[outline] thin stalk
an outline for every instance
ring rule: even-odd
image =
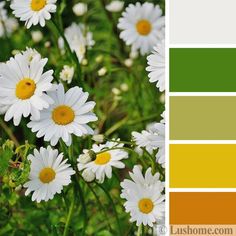
[[[70,206],[69,211],[68,213],[66,222],[63,234],[63,236],[67,236],[69,231],[69,228],[73,213],[75,204],[75,195],[73,192],[73,195]]]
[[[142,224],[140,224],[138,228],[137,236],[141,236],[142,234]]]
[[[118,228],[118,232],[120,232],[117,234],[121,236],[122,235],[121,230],[121,228],[118,215],[116,209],[115,205],[109,193],[102,185],[97,183],[96,181],[95,183],[106,195],[111,204],[112,208],[114,212],[117,223]]]
[[[11,130],[1,118],[0,119],[0,125],[2,128],[6,133],[9,137],[14,143],[16,147],[19,147],[20,145],[17,139]]]
[[[134,150],[126,147],[113,147],[115,148],[104,149],[101,151],[100,152],[96,152],[96,154],[100,154],[106,152],[106,151],[115,150],[122,149],[120,150],[125,150],[129,152],[133,152],[136,153]]]
[[[84,218],[84,222],[82,235],[85,235],[86,230],[88,223],[87,225],[88,220],[86,207],[85,200],[84,198],[82,189],[79,183],[79,181],[77,177],[76,180],[75,180],[78,191],[79,192],[79,196],[82,208]]]

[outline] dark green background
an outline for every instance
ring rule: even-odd
[[[170,91],[173,92],[236,92],[236,48],[170,48]]]

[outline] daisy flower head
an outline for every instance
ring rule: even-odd
[[[151,78],[148,80],[152,83],[157,81],[156,86],[162,93],[165,89],[165,43],[163,40],[161,43],[157,44],[157,45],[154,49],[153,53],[147,57],[147,62],[149,66],[145,69],[150,72],[147,77]]]
[[[70,164],[67,164],[67,159],[63,160],[63,153],[59,154],[57,149],[53,150],[49,145],[47,148],[48,149],[41,147],[40,150],[34,149],[34,155],[30,154],[28,158],[31,162],[30,168],[29,181],[24,184],[24,187],[27,188],[25,195],[29,195],[33,191],[32,200],[39,202],[43,200],[46,201],[53,198],[56,193],[61,193],[63,186],[68,186],[71,182],[71,175],[75,174],[75,172],[70,166]]]
[[[139,148],[145,148],[152,155],[153,151],[158,149],[158,151],[156,155],[157,162],[163,166],[164,168],[165,164],[165,124],[161,123],[153,123],[148,125],[146,130],[141,131],[141,133],[133,131],[132,134],[134,140]]]
[[[119,20],[118,27],[121,31],[120,38],[124,40],[127,45],[131,45],[133,50],[138,50],[139,48],[141,54],[143,55],[150,52],[157,43],[163,39],[164,35],[163,30],[165,23],[165,19],[162,15],[162,11],[159,5],[155,5],[147,2],[143,4],[137,2],[135,5],[130,3],[123,13],[121,18]]]
[[[93,144],[92,149],[91,149],[95,154],[93,160],[90,161],[86,163],[82,162],[81,163],[81,158],[79,155],[78,162],[78,169],[79,171],[84,170],[88,170],[92,171],[95,175],[97,180],[101,183],[103,183],[105,178],[105,177],[110,178],[112,177],[112,167],[118,168],[121,169],[125,167],[125,164],[120,161],[128,158],[128,154],[126,151],[122,150],[123,144],[118,144],[115,142],[109,142],[109,141],[104,144],[96,145],[98,144]]]
[[[87,30],[84,24],[80,24],[72,23],[72,25],[65,29],[65,36],[68,42],[71,49],[71,50],[75,52],[78,58],[79,62],[83,62],[82,61],[84,58],[86,51],[87,48],[91,48],[95,43],[93,39],[93,34]],[[64,47],[64,42],[62,38],[59,38],[59,46],[62,50]]]
[[[152,175],[150,168],[146,172],[144,177],[139,169],[136,165],[131,173],[132,180],[125,179],[121,184],[122,190],[121,197],[127,201],[124,204],[126,211],[130,213],[131,218],[130,219],[131,222],[136,222],[137,227],[142,224],[147,225],[153,228],[153,224],[158,223],[163,221],[165,209],[165,197],[162,193],[164,186],[162,182],[158,180],[159,175]]]
[[[38,119],[40,113],[38,112],[41,110],[49,107],[49,105],[53,103],[53,100],[45,93],[52,89],[53,70],[48,71],[43,74],[44,67],[47,63],[47,59],[42,59],[39,53],[35,54],[33,58],[29,62],[27,51],[22,53],[18,53],[15,57],[10,58],[10,60],[5,63],[0,64],[0,107],[8,107],[5,114],[5,121],[10,121],[13,117],[14,125],[19,125],[22,117],[28,117],[30,114]]]
[[[20,21],[25,21],[26,26],[28,29],[33,25],[35,25],[40,24],[43,28],[45,25],[45,21],[51,19],[51,13],[55,13],[56,11],[56,1],[58,0],[14,0],[10,6],[13,11],[13,14],[18,18],[20,18]]]
[[[37,137],[39,138],[44,136],[44,141],[50,141],[51,145],[54,146],[57,144],[60,138],[65,142],[67,146],[70,146],[72,141],[72,134],[73,134],[79,137],[89,134],[93,135],[93,131],[87,124],[87,123],[98,120],[95,114],[90,111],[95,107],[95,102],[91,101],[86,103],[89,95],[87,92],[83,92],[81,88],[77,87],[74,87],[65,92],[62,84],[59,84],[56,90],[48,93],[48,94],[54,102],[50,107],[41,111],[39,119],[35,119],[31,116],[31,122],[29,122],[27,126],[32,129],[32,132],[37,132]]]

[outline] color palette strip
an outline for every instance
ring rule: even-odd
[[[217,192],[171,192],[170,195],[170,224],[175,225],[217,225],[215,224],[223,225],[236,224],[236,192],[229,193]]]
[[[236,6],[236,0],[173,0],[170,3],[170,11],[169,15],[170,23],[170,41],[172,44],[176,43],[180,44],[187,43],[196,43],[200,44],[202,43],[215,44],[236,43],[236,33],[235,29],[236,16],[235,12]]]
[[[236,58],[236,48],[171,48],[170,51],[170,91],[173,92],[236,92],[236,68],[235,64]]]
[[[236,173],[235,169],[236,165],[236,145],[232,144],[174,144],[170,146],[170,187],[173,188],[236,188]]]
[[[208,97],[203,96],[201,97],[191,97],[181,96],[179,97],[170,97],[170,139],[173,140],[236,140],[236,127],[235,123],[236,119],[236,97],[214,97],[216,96]]]

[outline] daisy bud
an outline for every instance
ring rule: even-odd
[[[120,86],[120,89],[124,92],[128,91],[129,89],[128,84],[124,83],[123,82]]]
[[[165,94],[163,94],[165,93],[161,94],[160,99],[160,101],[163,105],[165,102]]]
[[[74,74],[74,67],[71,67],[67,65],[66,64],[63,68],[63,69],[60,73],[60,79],[67,82],[69,84],[70,84],[73,78]]]
[[[88,9],[87,4],[83,3],[78,3],[73,6],[73,11],[75,15],[80,16],[84,15],[87,11]]]
[[[116,1],[112,1],[110,4],[106,5],[106,10],[112,12],[119,12],[123,9],[124,5],[124,2],[122,1],[118,1],[114,0]]]
[[[32,31],[31,33],[32,39],[35,43],[39,43],[43,38],[43,35],[41,31]]]
[[[93,135],[92,140],[96,141],[94,142],[103,143],[105,139],[105,138],[103,134],[96,134],[98,135]]]
[[[129,58],[125,60],[124,63],[126,67],[131,67],[133,64],[133,60]]]
[[[20,185],[16,187],[15,190],[17,192],[18,192],[22,189],[22,185]]]
[[[107,72],[107,69],[104,67],[102,67],[98,72],[99,77],[100,76],[104,76]]]
[[[114,95],[118,95],[122,92],[117,88],[112,88],[112,92]]]
[[[82,174],[83,179],[87,182],[91,182],[95,179],[95,175],[91,170],[87,169],[85,169]]]
[[[49,48],[51,45],[50,41],[46,41],[44,45],[46,47],[44,48]]]
[[[96,57],[95,60],[97,63],[101,63],[103,60],[103,55],[100,55]]]
[[[91,161],[92,159],[90,155],[90,152],[88,151],[85,153],[80,155],[78,159],[78,163],[79,162],[83,164],[85,164]]]
[[[88,65],[88,60],[86,59],[82,59],[81,64],[84,66]]]

